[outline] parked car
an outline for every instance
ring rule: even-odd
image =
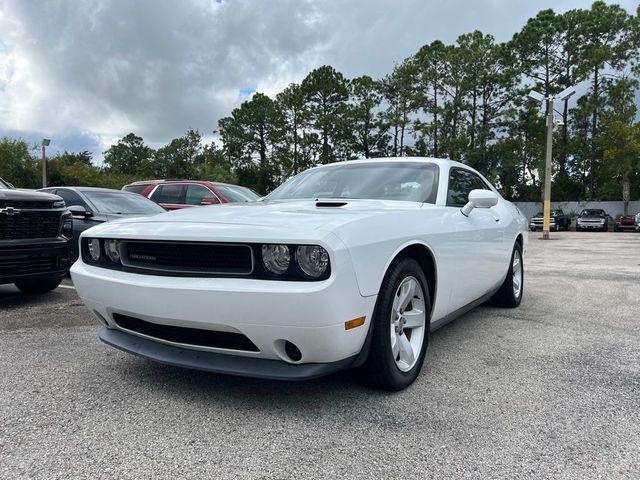
[[[640,212],[636,214],[635,219],[636,227],[636,231],[640,231]]]
[[[608,231],[609,223],[609,215],[607,215],[603,209],[583,209],[579,216],[576,218],[576,231],[591,230]]]
[[[155,215],[166,212],[161,206],[139,195],[118,190],[88,187],[52,187],[39,190],[43,192],[54,193],[63,199],[73,215],[73,232],[71,245],[72,255],[72,262],[76,261],[79,255],[79,248],[78,239],[83,231],[102,223],[131,217]]]
[[[623,215],[616,218],[613,228],[614,232],[627,231],[632,231],[636,230],[636,216],[632,215]]]
[[[412,383],[422,367],[430,332],[489,299],[503,307],[518,307],[523,296],[523,256],[527,242],[527,219],[476,171],[463,164],[443,159],[395,158],[344,162],[312,168],[289,180],[261,201],[202,209],[187,209],[154,217],[129,219],[117,224],[100,226],[81,234],[81,258],[70,270],[78,293],[104,326],[99,335],[103,342],[122,350],[166,364],[209,371],[276,379],[301,379],[317,377],[344,368],[363,365],[371,381],[383,388],[396,391]]]
[[[57,288],[70,265],[69,241],[72,230],[72,218],[62,199],[56,195],[34,192],[25,192],[16,190],[8,183],[0,179],[0,284],[15,284],[17,288],[26,293],[44,293]]]
[[[193,206],[256,201],[260,198],[259,194],[246,187],[218,182],[191,180],[151,180],[135,182],[124,186],[121,190],[140,194],[154,201],[167,210],[174,210]]]
[[[571,219],[569,216],[565,215],[562,209],[555,209],[550,211],[550,230],[555,231],[563,230],[568,231],[571,224]],[[540,211],[530,221],[529,227],[532,232],[543,229],[544,212]]]

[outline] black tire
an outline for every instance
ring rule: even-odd
[[[524,288],[524,267],[522,259],[522,249],[519,243],[516,242],[513,249],[506,278],[498,291],[493,296],[491,300],[494,305],[507,308],[514,308],[519,306],[522,299]],[[513,274],[514,258],[516,255],[516,251],[519,255],[522,274],[519,294],[517,297],[514,291],[514,278]]]
[[[24,293],[29,294],[40,294],[47,293],[57,288],[60,284],[62,280],[62,277],[58,278],[35,281],[26,281],[14,282],[17,288]]]
[[[421,370],[427,349],[429,339],[431,304],[427,280],[418,262],[411,258],[402,257],[393,261],[383,280],[374,312],[372,322],[372,338],[371,347],[367,361],[363,367],[367,382],[375,387],[390,391],[399,391],[409,386],[417,377]],[[423,295],[425,315],[426,316],[422,346],[415,363],[411,369],[405,372],[398,368],[392,350],[390,334],[393,303],[396,292],[402,282],[410,276],[415,278],[421,286]]]

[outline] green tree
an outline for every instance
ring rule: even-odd
[[[612,76],[621,71],[632,61],[638,58],[637,31],[638,25],[636,19],[620,6],[615,4],[609,5],[602,1],[596,1],[587,13],[577,32],[579,48],[577,61],[579,66],[578,71],[581,76],[589,78],[590,86],[587,96],[581,107],[590,110],[590,128],[588,135],[590,150],[588,161],[589,165],[583,170],[588,172],[588,189],[590,198],[596,198],[598,189],[597,180],[603,153],[598,144],[600,113],[606,101],[603,95]]]
[[[279,182],[281,175],[280,166],[275,160],[275,154],[282,143],[284,135],[284,120],[281,112],[274,101],[262,93],[256,93],[250,100],[242,103],[240,107],[233,110],[230,117],[221,118],[219,122],[220,134],[224,144],[225,152],[240,182],[244,185],[249,186],[263,193],[271,191]]]
[[[382,91],[386,106],[382,113],[382,118],[386,128],[390,130],[390,136],[391,144],[386,152],[395,157],[405,155],[405,136],[410,126],[411,116],[415,109],[414,92],[415,78],[417,73],[415,63],[408,59],[395,66],[391,74],[385,76],[382,82]]]
[[[169,144],[159,149],[155,152],[153,164],[154,173],[157,178],[180,178],[188,179],[193,177],[196,170],[195,165],[200,162],[200,158],[203,153],[202,136],[197,130],[188,130],[185,135],[171,140]]]
[[[322,148],[320,158],[321,164],[326,164],[336,160],[335,150],[340,139],[338,125],[340,116],[343,112],[349,94],[347,86],[347,82],[341,73],[336,71],[333,67],[326,65],[314,70],[308,74],[302,82],[301,86],[304,93],[310,120],[311,127],[318,131],[320,135]]]
[[[441,115],[444,89],[443,83],[447,73],[447,56],[450,52],[441,41],[437,40],[422,47],[413,58],[417,70],[414,100],[422,109],[427,116],[427,121],[416,121],[416,130],[422,134],[424,144],[430,144],[430,148],[425,153],[438,158],[441,154],[439,147],[439,136],[441,128],[441,121],[439,117]]]
[[[40,168],[40,162],[30,153],[30,149],[27,143],[21,139],[15,139],[4,137],[0,139],[0,177],[19,188],[38,188],[41,186],[39,174]]]
[[[636,80],[624,79],[610,85],[608,89],[607,102],[601,115],[601,126],[602,132],[598,140],[599,146],[603,152],[604,163],[603,168],[604,174],[600,184],[602,189],[608,197],[617,197],[620,193],[624,203],[624,214],[628,214],[628,206],[632,191],[636,196],[640,194],[638,182],[640,175],[640,122],[636,121],[638,109],[634,102],[634,96],[637,85]]]
[[[133,133],[129,133],[117,142],[117,144],[110,146],[104,153],[104,163],[110,171],[125,174],[137,175],[144,164],[152,160],[154,151],[144,143],[143,139]]]
[[[308,161],[303,161],[301,146],[304,130],[308,122],[308,113],[305,102],[305,96],[301,86],[297,84],[291,84],[276,96],[276,103],[281,113],[284,124],[284,149],[280,158],[283,164],[283,168],[285,177],[297,174],[300,170],[309,166]]]
[[[380,148],[384,145],[385,129],[379,117],[379,108],[382,101],[381,83],[368,76],[362,76],[352,79],[349,83],[351,101],[345,108],[343,119],[343,132],[354,153],[369,158],[379,155]]]

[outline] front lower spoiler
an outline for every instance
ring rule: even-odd
[[[245,357],[176,347],[150,340],[118,330],[103,327],[99,334],[99,339],[108,345],[129,353],[161,363],[172,366],[217,373],[265,379],[276,380],[302,381],[321,377],[353,366],[358,359],[358,355],[334,362],[323,363],[290,364],[283,361]]]

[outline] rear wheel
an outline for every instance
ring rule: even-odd
[[[431,301],[426,278],[420,266],[414,259],[405,257],[397,260],[391,265],[383,281],[372,320],[372,339],[371,348],[365,368],[369,380],[376,386],[385,390],[396,391],[407,387],[416,379],[421,370],[428,344]]]
[[[517,241],[514,246],[507,275],[502,285],[492,298],[492,302],[499,306],[510,308],[514,308],[520,305],[523,293],[524,279],[524,273],[522,251],[520,244]]]
[[[16,282],[15,284],[18,289],[24,293],[31,294],[40,294],[49,292],[57,288],[61,282],[63,278],[57,278],[53,279],[49,279],[36,281],[24,281]]]

